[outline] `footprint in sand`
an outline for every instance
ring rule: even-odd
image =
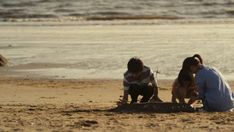
[[[194,123],[194,120],[192,119],[181,119],[182,122],[193,123]]]

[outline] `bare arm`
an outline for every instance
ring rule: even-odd
[[[128,80],[124,77],[123,84],[124,88],[123,93],[123,97],[121,101],[123,103],[127,103],[128,101],[128,96],[129,84]]]
[[[128,90],[124,90],[123,97],[122,103],[123,101],[123,103],[127,103],[128,101]]]

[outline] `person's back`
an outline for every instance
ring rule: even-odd
[[[200,98],[204,101],[204,105],[205,109],[207,109],[211,111],[225,111],[230,109],[234,107],[234,96],[230,87],[227,83],[222,75],[217,69],[209,67],[203,66],[202,67],[198,72],[196,75],[196,83],[198,86],[199,94]]]

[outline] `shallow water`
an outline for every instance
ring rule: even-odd
[[[130,57],[137,56],[142,58],[146,65],[150,66],[154,70],[159,70],[158,79],[171,79],[176,77],[182,64],[183,59],[196,53],[201,54],[204,59],[205,64],[214,66],[220,70],[224,74],[227,79],[234,79],[234,57],[233,53],[234,49],[234,35],[234,24],[191,24],[139,25],[63,25],[58,26],[44,25],[10,25],[2,24],[0,27],[0,53],[4,56],[9,59],[9,67],[1,69],[1,73],[8,72],[14,72],[14,74],[7,74],[9,75],[32,76],[46,76],[56,78],[101,78],[118,79],[122,78],[123,73],[126,69],[126,65]]]
[[[27,21],[38,21],[45,20],[43,21],[53,20],[66,21],[89,20],[101,20],[132,19],[163,19],[202,18],[234,18],[234,0],[127,0],[64,0],[0,0],[0,21],[21,21],[19,20]]]

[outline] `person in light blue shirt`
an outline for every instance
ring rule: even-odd
[[[195,85],[196,83],[198,89],[199,97],[202,101],[203,105],[203,109],[207,111],[228,111],[234,108],[234,94],[231,89],[227,82],[225,80],[222,74],[215,68],[209,67],[204,65],[200,63],[199,59],[195,57],[189,57],[184,60],[184,61],[189,72],[195,74]]]

